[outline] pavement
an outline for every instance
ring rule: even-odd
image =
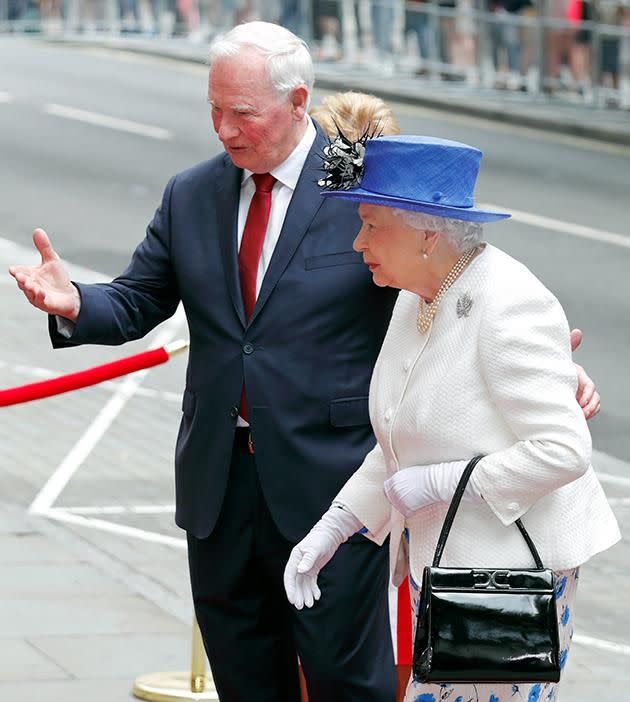
[[[0,701],[122,702],[130,699],[135,677],[155,671],[185,671],[189,669],[192,614],[183,534],[173,525],[172,457],[179,418],[186,357],[180,357],[151,370],[65,396],[2,409],[0,465],[0,568]],[[628,593],[630,589],[630,464],[596,451],[593,460],[626,539],[582,568],[576,635],[563,680],[562,701],[630,701],[630,650]],[[111,360],[177,338],[188,338],[184,319],[179,315],[156,330],[149,338],[121,348],[88,347],[53,352],[47,342],[44,316],[25,302],[8,275],[0,275],[3,347],[0,351],[0,387],[9,387]],[[540,108],[558,129],[588,128],[586,107],[545,105]],[[368,88],[342,66],[318,66],[318,85],[334,88]],[[0,238],[0,272],[13,263],[35,261],[34,252]],[[203,60],[203,48],[166,43],[160,49],[166,56],[177,50],[183,60]],[[628,113],[610,113],[605,127],[630,138]],[[454,100],[455,88],[424,89],[422,100]],[[68,264],[72,278],[88,282],[104,279],[99,273]],[[378,92],[400,86],[397,99],[412,99],[412,87],[404,96],[403,80],[382,79]],[[492,112],[491,100],[478,95],[461,103]],[[494,96],[505,115],[516,106],[506,98]],[[140,41],[119,48],[142,50]],[[152,39],[146,50],[157,51],[160,47]],[[579,133],[592,138],[604,138],[592,131]]]

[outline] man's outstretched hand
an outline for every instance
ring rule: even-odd
[[[53,248],[47,235],[44,230],[38,228],[33,231],[33,242],[41,256],[41,264],[34,266],[13,265],[9,268],[9,272],[15,279],[19,287],[31,304],[49,314],[56,315],[75,321],[78,316],[81,302],[78,291],[71,281],[59,257]]]

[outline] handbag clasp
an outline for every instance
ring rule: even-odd
[[[509,570],[498,570],[494,571],[473,569],[472,573],[474,581],[474,588],[479,589],[509,589],[510,586],[508,582],[509,574]]]

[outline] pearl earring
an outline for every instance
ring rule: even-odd
[[[422,258],[425,260],[427,260],[429,256],[428,252],[427,251],[423,251],[422,254]]]

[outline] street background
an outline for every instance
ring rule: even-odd
[[[0,564],[0,699],[15,702],[51,699],[115,702],[128,699],[135,676],[156,670],[185,670],[189,662],[191,611],[183,535],[173,524],[172,458],[180,411],[186,357],[180,357],[153,370],[69,395],[2,410],[0,466]],[[205,45],[155,37],[30,36],[20,33],[0,38],[0,267],[36,260],[29,238],[34,226],[43,226],[79,281],[102,280],[121,272],[160,200],[163,188],[171,174],[221,150],[211,127],[206,96]],[[489,239],[528,265],[561,300],[571,325],[584,329],[586,339],[575,357],[595,379],[603,399],[601,414],[590,423],[595,451],[593,462],[626,537],[630,534],[630,376],[628,372],[630,271],[630,125],[627,111],[579,101],[539,100],[515,91],[441,81],[428,87],[415,76],[352,70],[342,61],[320,61],[316,67],[319,85],[328,89],[356,87],[388,95],[404,132],[433,134],[474,144],[486,153],[476,200],[516,213],[512,221],[488,227]],[[575,641],[567,664],[562,699],[573,702],[629,699],[630,675],[630,548],[626,539],[582,568]],[[88,347],[52,352],[43,315],[29,306],[8,275],[0,278],[1,320],[0,387],[6,387],[100,363],[188,334],[179,314],[146,339],[121,348]]]

